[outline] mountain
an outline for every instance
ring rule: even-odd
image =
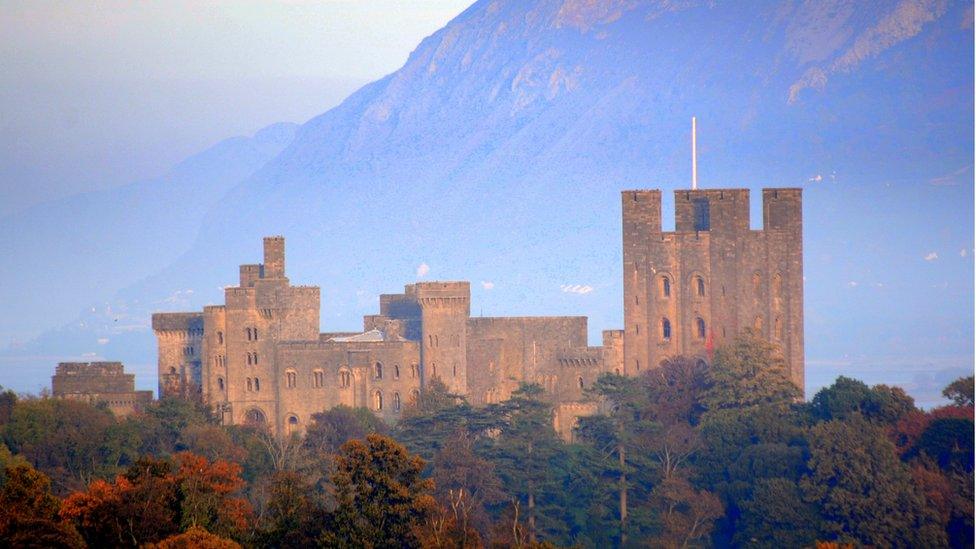
[[[108,319],[114,331],[145,331],[149,325],[144,313],[149,304],[133,316],[134,303],[121,303],[114,296],[121,289],[169,265],[192,245],[206,212],[236,184],[283,150],[293,137],[298,125],[282,123],[264,128],[251,137],[233,137],[181,162],[163,177],[107,190],[77,195],[39,205],[0,220],[0,255],[9,259],[0,263],[0,295],[6,314],[0,316],[0,331],[10,343],[4,358],[0,357],[0,384],[16,386],[18,376],[30,376],[25,356],[42,355],[42,364],[58,356],[78,355],[79,349],[96,344],[105,334],[92,332],[91,318]],[[79,334],[80,341],[64,341],[64,328],[33,341],[29,338],[69,323]]]
[[[703,187],[806,186],[807,353],[812,377],[861,372],[869,382],[881,376],[924,393],[953,373],[972,366],[972,316],[972,260],[950,262],[962,250],[972,250],[973,40],[971,3],[942,0],[777,2],[740,3],[685,0],[481,0],[420,44],[400,70],[359,90],[338,106],[300,126],[291,144],[218,200],[204,216],[197,240],[178,260],[116,295],[122,304],[181,295],[181,308],[220,300],[219,288],[236,280],[236,264],[259,261],[261,235],[286,235],[289,274],[294,282],[322,285],[324,329],[355,329],[361,314],[375,309],[377,297],[419,277],[472,280],[474,314],[588,314],[593,337],[600,329],[621,327],[619,190],[643,187],[685,188],[690,178],[688,136],[691,115],[699,120],[699,176]],[[927,359],[946,366],[936,375],[914,376]],[[151,342],[139,361],[151,375],[152,346]],[[943,262],[925,261],[922,256],[940,249]],[[756,202],[753,226],[762,224]],[[665,202],[665,227],[673,225]]]

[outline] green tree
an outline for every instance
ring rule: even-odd
[[[803,499],[802,491],[792,478],[764,478],[757,481],[749,498],[741,504],[741,516],[736,523],[736,529],[733,541],[736,546],[781,548],[782,547],[811,547],[817,538],[820,517],[816,507]]]
[[[338,452],[339,448],[349,440],[358,439],[363,439],[369,434],[375,433],[386,434],[387,426],[374,414],[366,408],[356,408],[340,405],[326,411],[313,414],[305,433],[304,444],[307,449],[317,455],[332,455]]]
[[[59,518],[60,502],[50,491],[50,479],[27,464],[19,464],[6,469],[5,474],[6,480],[0,490],[0,546],[8,547],[53,548],[67,548],[84,547],[84,541],[73,527]]]
[[[297,548],[314,546],[322,531],[322,526],[325,522],[325,512],[323,502],[310,481],[299,473],[287,471],[276,473],[270,480],[270,496],[265,511],[261,517],[258,538],[259,545],[271,547]]]
[[[442,509],[450,510],[464,546],[466,533],[472,528],[478,531],[481,537],[487,537],[491,524],[488,508],[505,500],[505,495],[495,471],[495,465],[475,453],[472,437],[464,431],[459,431],[449,438],[436,455],[433,461],[433,471],[431,477],[435,485],[434,495]]]
[[[889,425],[893,425],[908,413],[916,409],[912,398],[901,389],[884,385],[877,385],[870,388],[861,381],[841,376],[831,386],[821,389],[810,402],[809,407],[812,416],[819,421],[828,421],[834,419],[845,419],[854,414],[859,414],[867,419]]]
[[[716,350],[714,361],[707,373],[708,389],[702,394],[702,403],[709,412],[727,409],[740,409],[763,405],[773,405],[785,408],[799,399],[802,395],[799,389],[789,378],[787,368],[778,347],[765,340],[755,330],[747,329],[732,341]]]
[[[974,407],[974,376],[967,376],[969,377],[959,378],[954,381],[943,390],[942,394],[948,399],[958,406],[965,406]]]
[[[813,427],[810,439],[810,474],[802,482],[806,500],[820,507],[823,521],[823,539],[885,547],[944,546],[946,542],[945,534],[938,526],[937,519],[916,490],[906,465],[898,459],[895,448],[880,428],[856,416],[844,421],[833,420]]]
[[[421,458],[412,455],[402,446],[389,437],[376,434],[368,434],[365,441],[351,440],[342,445],[336,459],[332,480],[335,491],[336,506],[330,517],[330,526],[319,541],[327,547],[419,547],[416,532],[435,505],[432,495],[433,483],[421,477],[425,464]]]

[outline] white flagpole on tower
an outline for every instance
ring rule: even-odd
[[[696,117],[692,117],[692,190],[697,190],[697,154],[696,131]]]

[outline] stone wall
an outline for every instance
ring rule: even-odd
[[[103,405],[117,415],[122,416],[139,410],[152,401],[152,391],[135,391],[134,375],[125,373],[121,362],[92,362],[88,363],[70,362],[58,363],[55,374],[52,378],[52,393],[55,398],[62,398],[87,402],[94,405]]]

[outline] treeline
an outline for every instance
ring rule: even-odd
[[[749,332],[717,351],[710,367],[679,356],[636,378],[605,374],[588,390],[604,413],[581,419],[573,444],[562,441],[552,428],[552,411],[537,385],[524,385],[507,401],[475,409],[435,381],[406,411],[397,426],[387,426],[367,410],[340,407],[316,415],[304,437],[277,438],[256,427],[219,426],[207,407],[183,400],[162,400],[138,415],[116,420],[110,412],[77,402],[0,393],[0,546],[75,547],[147,546],[162,547],[537,547],[556,546],[753,547],[876,546],[973,547],[973,377],[957,380],[943,391],[950,404],[930,411],[919,410],[903,390],[842,377],[804,403],[773,346]]]

